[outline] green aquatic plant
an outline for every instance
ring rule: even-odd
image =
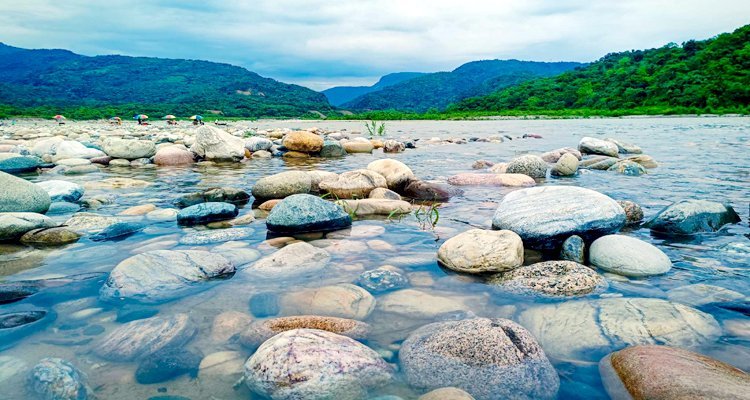
[[[440,203],[431,203],[428,208],[421,204],[418,209],[414,210],[415,217],[423,230],[430,229],[434,229],[437,225],[439,221],[440,217],[439,209]]]
[[[386,132],[386,127],[385,123],[381,122],[377,122],[372,120],[364,124],[368,132],[369,136],[384,136]]]

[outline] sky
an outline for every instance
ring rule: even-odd
[[[136,56],[202,59],[239,65],[265,76],[319,90],[338,85],[371,85],[383,74],[402,71],[429,72],[451,70],[468,61],[484,59],[516,59],[540,61],[593,61],[610,52],[657,47],[667,43],[706,38],[735,29],[750,22],[750,0],[591,0],[252,0],[150,0],[0,0],[0,42],[24,48],[65,48],[84,55],[117,54]]]

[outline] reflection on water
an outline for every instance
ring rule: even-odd
[[[252,396],[244,385],[233,386],[239,375],[228,376],[202,371],[196,378],[186,375],[158,384],[140,384],[135,381],[136,362],[104,361],[92,352],[95,341],[127,320],[156,315],[189,314],[197,333],[186,349],[201,355],[230,351],[244,361],[251,353],[239,344],[216,339],[212,331],[215,316],[229,311],[258,312],[281,305],[279,312],[283,316],[285,296],[304,289],[355,282],[361,273],[387,264],[399,269],[409,278],[407,297],[395,298],[393,292],[376,294],[377,304],[367,320],[373,331],[366,343],[391,362],[396,362],[400,343],[414,329],[431,321],[480,316],[520,319],[540,304],[559,305],[560,301],[511,296],[485,284],[480,278],[458,275],[440,268],[434,258],[442,241],[472,227],[489,228],[497,203],[512,189],[465,187],[465,194],[439,206],[440,219],[436,229],[428,229],[412,215],[399,219],[356,220],[353,229],[328,235],[306,235],[303,239],[331,253],[330,267],[313,275],[294,276],[281,282],[257,280],[239,271],[233,278],[208,285],[207,290],[161,305],[121,305],[99,302],[97,293],[107,273],[119,262],[135,254],[158,249],[213,249],[223,244],[181,245],[179,240],[199,228],[179,227],[173,222],[149,221],[145,230],[119,241],[95,242],[85,239],[61,248],[35,248],[6,244],[0,245],[0,280],[17,281],[49,279],[23,301],[1,306],[1,312],[48,309],[44,326],[7,338],[0,355],[0,398],[25,399],[25,372],[41,358],[53,356],[71,360],[88,375],[91,387],[104,399],[143,399],[164,394],[191,398],[246,399]],[[731,203],[745,221],[716,233],[679,240],[652,237],[647,229],[625,230],[629,234],[658,246],[673,260],[674,268],[666,275],[638,280],[607,274],[609,289],[590,298],[599,300],[623,297],[667,298],[667,291],[689,284],[708,283],[750,295],[750,230],[747,225],[750,184],[750,120],[737,118],[653,118],[641,119],[594,120],[430,122],[388,122],[389,134],[397,138],[520,136],[529,132],[541,135],[544,139],[517,139],[496,143],[418,145],[417,149],[389,156],[406,163],[421,179],[445,182],[453,173],[470,172],[473,160],[505,161],[527,152],[537,153],[577,144],[582,136],[613,137],[638,144],[660,164],[640,178],[599,171],[583,171],[574,178],[547,179],[544,185],[574,185],[595,189],[617,200],[632,200],[643,207],[647,217],[674,201],[691,197]],[[204,188],[223,186],[249,190],[263,176],[290,169],[341,172],[362,167],[384,154],[377,152],[372,155],[355,154],[341,159],[255,159],[240,163],[203,166],[145,168],[109,168],[97,173],[63,178],[87,186],[86,198],[114,195],[111,201],[94,212],[111,216],[139,203],[171,208],[176,197]],[[709,304],[702,308],[728,329],[695,349],[742,368],[750,369],[748,312]],[[597,368],[599,352],[571,354],[547,350],[561,378],[560,397],[596,398],[604,396]],[[266,242],[267,234],[262,218],[249,225],[252,237],[215,249],[245,264],[277,250]],[[281,127],[363,130],[359,122],[255,122],[258,128]],[[114,176],[150,181],[147,187],[113,189],[97,187],[97,182]],[[416,394],[400,379],[374,394],[417,398]],[[527,265],[550,255],[527,253]],[[33,182],[56,178],[44,175],[25,177]],[[61,223],[69,218],[70,212],[52,216]],[[579,343],[591,339],[585,336],[564,339]],[[613,341],[608,350],[623,347]],[[247,205],[239,215],[252,212]]]

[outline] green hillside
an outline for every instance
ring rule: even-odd
[[[116,114],[124,116],[140,113],[188,115],[199,113],[243,117],[297,117],[312,115],[311,111],[327,113],[333,110],[324,95],[300,86],[281,83],[236,66],[205,61],[116,56],[86,57],[62,50],[28,50],[0,44],[0,115],[33,115],[46,116],[62,113],[73,118],[107,117]]]
[[[658,49],[638,50],[610,54],[584,68],[573,70],[554,77],[533,80],[483,96],[466,99],[451,107],[448,112],[491,112],[528,111],[534,113],[565,110],[591,110],[593,114],[603,111],[628,110],[649,113],[750,113],[750,24],[730,33],[725,33],[709,40],[684,42],[681,46],[672,43]]]

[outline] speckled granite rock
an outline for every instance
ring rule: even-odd
[[[467,273],[501,272],[511,270],[522,265],[524,254],[522,239],[514,232],[507,230],[496,231],[477,229],[472,229],[461,233],[445,241],[438,250],[438,261],[447,268],[455,271]]]
[[[277,334],[294,329],[316,329],[334,333],[359,340],[366,338],[370,331],[370,326],[366,323],[351,319],[324,316],[308,315],[296,316],[282,317],[253,322],[246,329],[241,332],[239,339],[242,344],[253,349],[257,348],[264,342]]]
[[[489,282],[500,286],[505,290],[516,293],[525,294],[535,294],[554,297],[563,296],[580,296],[605,290],[609,286],[603,277],[587,266],[571,261],[547,261],[526,266],[522,266],[511,271],[497,275],[489,279]]]

